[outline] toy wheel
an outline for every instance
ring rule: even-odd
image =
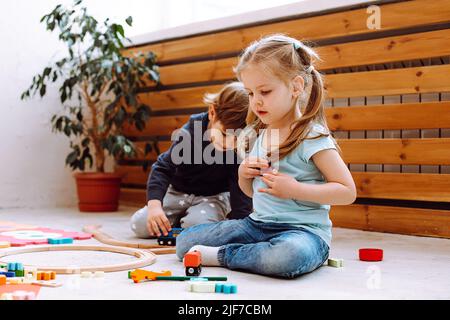
[[[163,241],[161,240],[158,241],[159,245],[163,245]]]
[[[172,245],[172,241],[170,239],[167,243],[168,245]]]
[[[195,269],[191,267],[190,267],[186,269],[186,274],[189,275],[193,275],[195,273]]]
[[[198,274],[200,274],[202,270],[202,266],[200,264],[197,269],[198,270]]]

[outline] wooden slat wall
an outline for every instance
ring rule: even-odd
[[[327,91],[326,112],[328,123],[342,149],[344,161],[348,164],[358,189],[357,204],[333,207],[331,214],[334,225],[365,230],[450,238],[450,0],[424,1],[418,0],[392,3],[380,3],[382,21],[381,30],[369,30],[366,26],[367,12],[361,6],[345,11],[319,14],[311,17],[299,17],[294,19],[150,44],[128,49],[127,54],[151,50],[155,52],[161,65],[161,84],[156,87],[149,83],[148,89],[139,96],[140,100],[149,104],[155,112],[143,131],[125,127],[126,135],[135,139],[139,149],[144,150],[146,142],[157,142],[161,153],[170,147],[169,136],[187,121],[190,114],[205,109],[202,99],[204,93],[218,91],[225,82],[235,79],[231,68],[236,64],[238,54],[247,44],[265,34],[283,32],[300,39],[313,42],[322,59],[317,66],[323,72]],[[122,160],[116,171],[125,174],[122,191],[122,203],[143,206],[145,202],[145,186],[150,168],[145,173],[140,165],[143,160],[155,161],[158,155],[154,151],[145,157],[142,151],[135,158]]]

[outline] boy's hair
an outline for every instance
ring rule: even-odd
[[[274,34],[253,42],[246,48],[240,56],[238,64],[233,70],[240,81],[242,71],[251,64],[256,65],[271,75],[275,76],[288,85],[294,77],[300,75],[305,80],[305,89],[304,94],[296,99],[295,106],[300,109],[302,116],[293,123],[291,129],[291,133],[287,138],[279,147],[278,154],[280,160],[287,155],[301,143],[308,135],[313,124],[318,123],[324,126],[327,131],[320,135],[313,138],[330,135],[338,150],[340,151],[339,147],[329,131],[326,121],[323,102],[324,96],[324,89],[322,77],[320,73],[314,69],[314,61],[320,59],[317,53],[311,48],[300,41],[282,34]],[[247,124],[253,126],[258,131],[265,126],[249,108],[247,120]]]
[[[249,101],[248,93],[241,82],[232,82],[227,84],[217,93],[207,93],[204,95],[203,102],[208,105],[213,105],[214,107],[217,119],[223,125],[224,129],[243,129],[246,125],[246,119],[248,111]]]

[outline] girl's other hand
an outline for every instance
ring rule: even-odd
[[[238,173],[241,178],[249,179],[253,179],[261,174],[261,169],[264,169],[269,168],[269,164],[268,160],[261,158],[252,157],[248,157],[240,164]]]
[[[301,187],[301,183],[294,178],[286,174],[280,173],[275,170],[271,173],[264,173],[261,179],[268,187],[259,189],[258,191],[265,193],[284,199],[293,199],[296,197],[294,196],[298,191],[299,187]]]

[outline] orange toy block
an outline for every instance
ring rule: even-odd
[[[130,273],[131,279],[135,282],[133,283],[137,283],[143,280],[156,280],[157,275],[158,276],[172,276],[172,272],[170,271],[155,272],[139,269],[137,269]]]
[[[197,251],[192,251],[194,252],[189,252],[185,254],[184,259],[184,266],[187,267],[199,267],[197,266],[201,265],[201,253]]]
[[[0,285],[6,285],[7,281],[6,283],[6,276],[4,275],[0,275]]]

